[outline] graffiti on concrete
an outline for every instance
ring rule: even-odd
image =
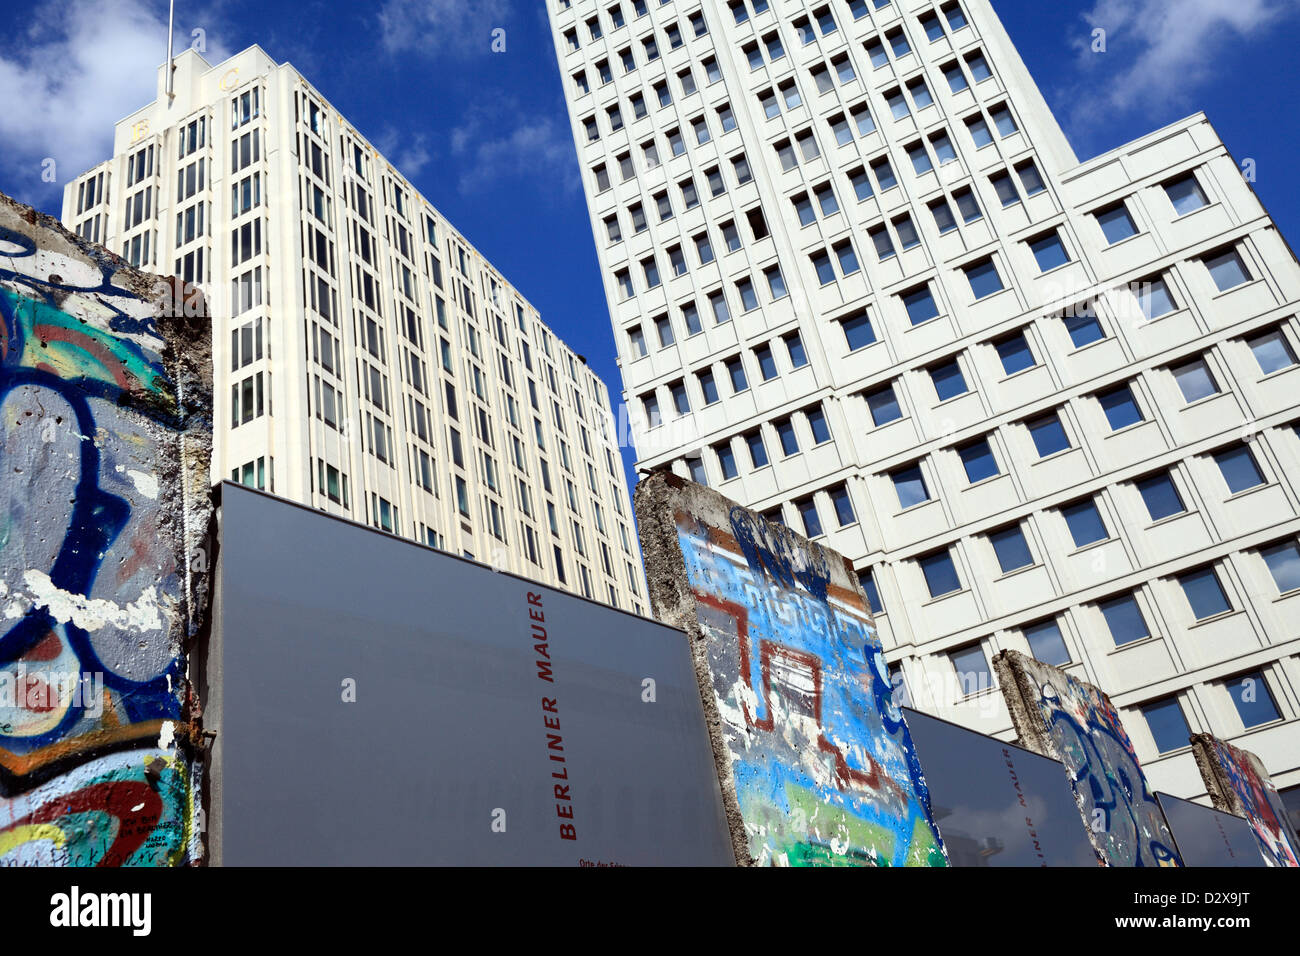
[[[722,722],[714,748],[725,747],[724,787],[732,785],[750,860],[761,865],[947,865],[946,854],[931,815],[925,782],[902,715],[894,703],[885,662],[861,592],[852,587],[841,558],[698,486],[684,485],[691,497],[670,510],[672,543],[685,563],[675,573],[690,595],[691,618],[682,623],[703,643],[704,666],[697,650],[697,673]],[[639,509],[648,496],[638,490]]]
[[[1255,754],[1238,748],[1212,735],[1200,734],[1193,738],[1194,753],[1216,808],[1244,817],[1251,827],[1265,861],[1269,866],[1298,867],[1300,846],[1273,781]]]
[[[210,374],[206,319],[186,320],[159,307],[170,286],[86,245],[6,199],[0,201],[0,780],[0,864],[89,865],[180,864],[198,855],[194,769],[183,741],[188,729],[185,641],[194,634],[207,582],[192,570],[189,555],[208,529],[207,472],[210,455]],[[176,339],[182,329],[196,337],[195,355],[179,356]]]
[[[1151,791],[1132,744],[1117,713],[1107,696],[1094,686],[1077,680],[1063,671],[1013,651],[1003,651],[994,660],[1015,728],[1026,747],[1062,761],[1099,862],[1111,866],[1182,866],[1173,839],[1162,812]]]

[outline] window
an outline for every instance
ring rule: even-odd
[[[706,369],[699,372],[696,377],[702,392],[706,406],[715,403],[719,400],[719,395],[715,379],[711,369]]]
[[[1184,592],[1196,621],[1204,620],[1232,609],[1218,576],[1213,567],[1206,567],[1186,573],[1178,577],[1178,581]]]
[[[875,342],[876,338],[868,313],[862,310],[847,318],[841,320],[841,325],[843,329],[850,353]]]
[[[671,266],[674,276],[680,276],[685,275],[688,269],[684,255],[680,245],[673,245],[668,251]]]
[[[831,440],[831,433],[822,407],[818,405],[806,410],[805,414],[814,440],[814,445],[825,443]]]
[[[912,325],[918,325],[936,317],[940,314],[939,309],[928,284],[904,293],[901,297]]]
[[[694,237],[694,240],[701,266],[713,261],[715,257],[712,249],[711,242],[706,231]]]
[[[1170,697],[1142,705],[1139,709],[1147,723],[1158,752],[1162,754],[1189,747],[1190,731],[1180,705],[1176,697]]]
[[[647,349],[644,334],[640,325],[632,327],[629,331],[628,334],[632,357],[637,358],[647,355]]]
[[[1027,427],[1034,442],[1040,458],[1044,458],[1072,447],[1057,413],[1053,413],[1027,423]]]
[[[724,481],[736,477],[738,472],[735,456],[729,440],[714,447],[714,451],[717,456]]]
[[[1096,396],[1113,431],[1117,431],[1143,421],[1143,416],[1129,385],[1124,385]]]
[[[993,138],[982,115],[978,114],[968,117],[965,121],[977,149],[993,144]]]
[[[1035,358],[1025,335],[1023,331],[1001,339],[995,346],[1002,364],[1005,374],[1009,376],[1033,367],[1037,364]]]
[[[784,297],[788,294],[784,279],[779,266],[771,266],[764,270],[764,275],[768,282],[770,294],[773,300],[777,300]]]
[[[693,300],[684,304],[681,308],[684,322],[689,336],[700,332],[702,328],[699,318],[698,308]]]
[[[1177,216],[1182,216],[1195,211],[1208,205],[1208,201],[1194,174],[1188,174],[1164,184],[1164,188],[1172,204]]]
[[[662,419],[657,398],[652,392],[642,396],[642,399],[646,421],[650,428],[658,427],[661,423]]]
[[[1251,281],[1251,276],[1240,256],[1234,248],[1204,258],[1203,261],[1219,291],[1223,292]]]
[[[914,248],[920,244],[920,238],[909,216],[905,214],[893,220],[893,224],[903,250]]]
[[[897,28],[886,34],[886,40],[889,42],[895,57],[901,57],[910,53],[911,49],[904,32],[901,28]]]
[[[963,267],[975,298],[978,300],[1003,290],[1004,286],[993,260],[989,258]]]
[[[888,56],[883,45],[879,39],[873,38],[865,43],[864,45],[874,68],[880,68],[888,64]]]
[[[1113,244],[1120,242],[1137,234],[1137,228],[1125,204],[1121,202],[1096,212],[1095,216],[1108,243]]]
[[[901,508],[905,510],[931,500],[928,489],[919,463],[893,471],[889,476],[894,484]]]
[[[942,197],[933,201],[929,205],[937,230],[942,235],[957,229],[957,224],[951,208],[946,199]]]
[[[707,475],[702,458],[696,457],[685,458],[685,464],[692,481],[702,485],[707,485]]]
[[[969,224],[982,218],[982,212],[972,190],[968,186],[954,192],[952,197],[957,201],[959,211],[965,223]]]
[[[721,229],[728,252],[735,252],[741,250],[741,242],[738,231],[735,226],[734,222],[730,221],[721,224]]]
[[[810,256],[816,274],[821,285],[827,285],[835,281],[835,273],[828,253],[823,249]]]
[[[1076,547],[1081,548],[1109,538],[1109,533],[1094,499],[1088,499],[1062,507],[1061,512],[1067,523]]]
[[[760,430],[756,430],[748,433],[744,436],[753,468],[757,469],[769,465],[769,460]]]
[[[1261,671],[1253,671],[1229,680],[1226,684],[1243,724],[1247,729],[1282,719],[1277,707]]]
[[[1021,525],[1018,524],[989,533],[989,538],[1003,573],[1009,573],[1035,564]]]
[[[740,393],[748,390],[748,385],[741,357],[737,356],[726,361],[725,365],[727,369],[734,393]]]
[[[946,132],[940,131],[930,135],[930,141],[940,165],[942,166],[957,159],[957,155],[954,147]]]
[[[956,59],[943,65],[942,68],[944,75],[949,84],[951,92],[955,94],[969,88],[969,84],[964,73]]]
[[[880,191],[884,192],[897,187],[898,182],[891,165],[885,156],[871,162],[872,170],[876,177]]]
[[[792,419],[786,418],[772,422],[781,444],[783,455],[787,457],[799,453],[799,448],[797,438],[794,428]]]
[[[1171,371],[1187,403],[1192,403],[1219,393],[1218,386],[1204,358],[1198,358],[1173,368]]]
[[[1300,588],[1300,549],[1294,541],[1289,541],[1260,550],[1261,554],[1272,575],[1280,594],[1287,594]]]
[[[997,462],[987,438],[982,438],[958,448],[958,453],[963,463],[969,482],[975,484],[1000,474]]]
[[[1115,645],[1119,647],[1149,637],[1150,633],[1144,617],[1134,595],[1129,594],[1100,602],[1098,606],[1106,621]]]
[[[967,26],[968,24],[963,12],[959,3],[954,1],[944,4],[941,8],[948,21],[950,29],[955,32]]]
[[[932,42],[942,39],[946,36],[943,26],[937,15],[932,10],[921,16],[919,21],[928,39]]]
[[[887,228],[883,225],[872,228],[868,231],[880,261],[884,261],[896,255],[896,251]]]
[[[1266,376],[1297,364],[1296,355],[1281,329],[1275,329],[1246,340],[1262,371]]]
[[[1136,481],[1136,485],[1143,499],[1152,520],[1157,521],[1185,512],[1186,509],[1169,472],[1165,472]]]
[[[1002,171],[990,176],[990,180],[1001,203],[1004,208],[1017,204],[1021,200],[1009,173]]]
[[[907,86],[917,110],[921,110],[925,108],[933,105],[933,99],[924,80],[921,77],[908,81]]]
[[[829,495],[833,504],[838,522],[840,527],[849,526],[856,522],[856,518],[848,490],[846,485],[841,484],[829,490]]]
[[[708,296],[716,324],[723,324],[730,321],[730,317],[729,308],[724,294],[720,291],[715,291]]]
[[[1028,626],[1023,629],[1023,634],[1029,645],[1034,658],[1048,665],[1060,667],[1071,663],[1071,657],[1057,622],[1055,619]]]
[[[706,170],[706,176],[711,196],[716,197],[724,193],[726,190],[725,182],[720,169],[716,166]]]
[[[806,536],[811,539],[823,535],[823,530],[813,497],[810,496],[793,502],[802,519]]]
[[[1075,348],[1079,348],[1107,338],[1091,304],[1075,308],[1072,314],[1063,315],[1062,319],[1065,326]]]
[[[1058,232],[1054,231],[1046,235],[1030,241],[1029,245],[1041,272],[1047,272],[1066,264],[1071,261]]]
[[[874,424],[880,426],[902,418],[902,412],[892,384],[876,389],[865,396]]]
[[[931,597],[935,598],[961,590],[961,585],[953,559],[948,548],[920,558],[919,562],[925,577]]]
[[[998,129],[1000,136],[1004,138],[1013,134],[1018,131],[1018,127],[1008,107],[1004,103],[990,109],[989,114]]]
[[[845,277],[859,271],[859,264],[850,240],[844,240],[833,247],[840,265],[841,272]]]
[[[793,368],[800,368],[808,364],[804,346],[798,332],[785,335],[783,339]]]
[[[682,96],[688,96],[697,91],[697,87],[692,68],[689,67],[679,72],[678,76],[682,91]]]
[[[883,613],[883,608],[879,596],[878,588],[871,568],[859,573],[858,577],[866,595],[869,607],[872,613],[877,615]]]
[[[989,669],[986,656],[981,645],[977,644],[950,652],[949,656],[957,676],[963,696],[969,696],[990,689],[994,686],[992,674]]]
[[[911,112],[901,89],[895,88],[885,94],[886,101],[895,120],[900,120],[906,118]]]
[[[1225,449],[1214,454],[1214,458],[1227,484],[1231,494],[1236,494],[1265,484],[1265,480],[1249,448],[1243,444]]]
[[[969,391],[957,359],[953,359],[930,368],[929,373],[935,388],[936,393],[940,402],[965,394]]]
[[[666,315],[661,315],[654,320],[655,325],[660,347],[666,347],[674,344],[674,338],[671,323]]]
[[[754,349],[754,354],[759,366],[762,379],[768,381],[777,377],[777,367],[775,358],[770,345],[764,344]]]

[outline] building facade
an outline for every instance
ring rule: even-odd
[[[607,390],[582,359],[554,335],[515,288],[289,64],[278,64],[256,46],[214,67],[192,50],[177,57],[173,97],[167,96],[160,68],[157,100],[116,124],[114,157],[67,185],[62,221],[80,235],[109,247],[145,270],[180,276],[206,292],[214,320],[216,410],[214,479],[228,478],[637,613],[643,613],[644,577]]]
[[[1206,730],[1258,753],[1282,788],[1300,785],[1300,386],[1297,261],[1204,115],[1197,115],[1080,163],[987,0],[547,0],[641,468],[670,467],[840,550],[860,571],[903,702],[989,734],[1012,736],[989,661],[1003,647],[1034,654],[1104,688],[1116,702],[1156,788],[1205,800],[1187,736]]]

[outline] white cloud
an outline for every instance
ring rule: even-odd
[[[1076,42],[1081,65],[1087,72],[1088,94],[1079,96],[1075,112],[1084,118],[1097,118],[1111,111],[1127,111],[1139,106],[1156,109],[1193,103],[1198,90],[1214,79],[1222,50],[1235,41],[1254,36],[1271,28],[1281,17],[1300,8],[1300,0],[1098,0],[1082,16],[1091,29],[1105,30],[1106,53],[1093,52],[1090,32]]]
[[[436,55],[465,56],[473,52],[489,52],[492,39],[492,30],[502,26],[511,8],[510,0],[384,0],[378,15],[384,48],[390,53],[410,52],[430,56]]]
[[[435,151],[429,144],[429,136],[423,133],[400,132],[390,124],[385,124],[378,136],[372,139],[374,147],[399,171],[408,178],[416,178],[435,157]]]
[[[0,54],[0,93],[5,101],[0,113],[0,135],[5,147],[3,163],[4,190],[39,190],[48,201],[53,190],[111,155],[114,123],[155,99],[158,67],[166,57],[166,7],[137,0],[58,0],[43,6],[38,22],[23,36],[11,35],[4,54]],[[57,183],[42,183],[42,161],[51,157],[56,163]],[[177,26],[176,50],[189,46],[190,30]],[[208,30],[208,45],[212,51],[212,29]]]
[[[463,171],[459,180],[459,189],[464,195],[483,189],[500,188],[503,182],[513,179],[528,179],[541,184],[548,191],[560,190],[571,193],[580,189],[574,146],[568,125],[547,115],[529,116],[512,105],[497,103],[491,115],[480,109],[472,111],[467,120],[452,131],[450,139],[451,150]],[[513,115],[513,121],[502,118]]]

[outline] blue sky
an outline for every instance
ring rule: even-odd
[[[276,60],[292,62],[535,304],[555,331],[588,359],[617,402],[621,391],[614,347],[543,0],[382,0],[363,4],[292,0],[177,0],[178,47],[188,46],[199,28],[211,62],[258,42]],[[1300,87],[1292,37],[1300,21],[1300,0],[994,0],[995,7],[1082,160],[1199,110],[1205,110],[1237,160],[1255,160],[1258,193],[1288,239],[1300,243],[1300,192],[1294,188],[1294,158],[1300,150],[1300,130],[1293,118]],[[156,66],[165,57],[166,0],[6,0],[0,27],[10,39],[0,57],[0,191],[57,215],[63,182],[109,155],[112,123],[152,99]],[[1093,28],[1106,29],[1106,53],[1091,52]],[[491,52],[492,30],[505,29],[506,52]],[[44,159],[54,158],[57,183],[41,182]]]

